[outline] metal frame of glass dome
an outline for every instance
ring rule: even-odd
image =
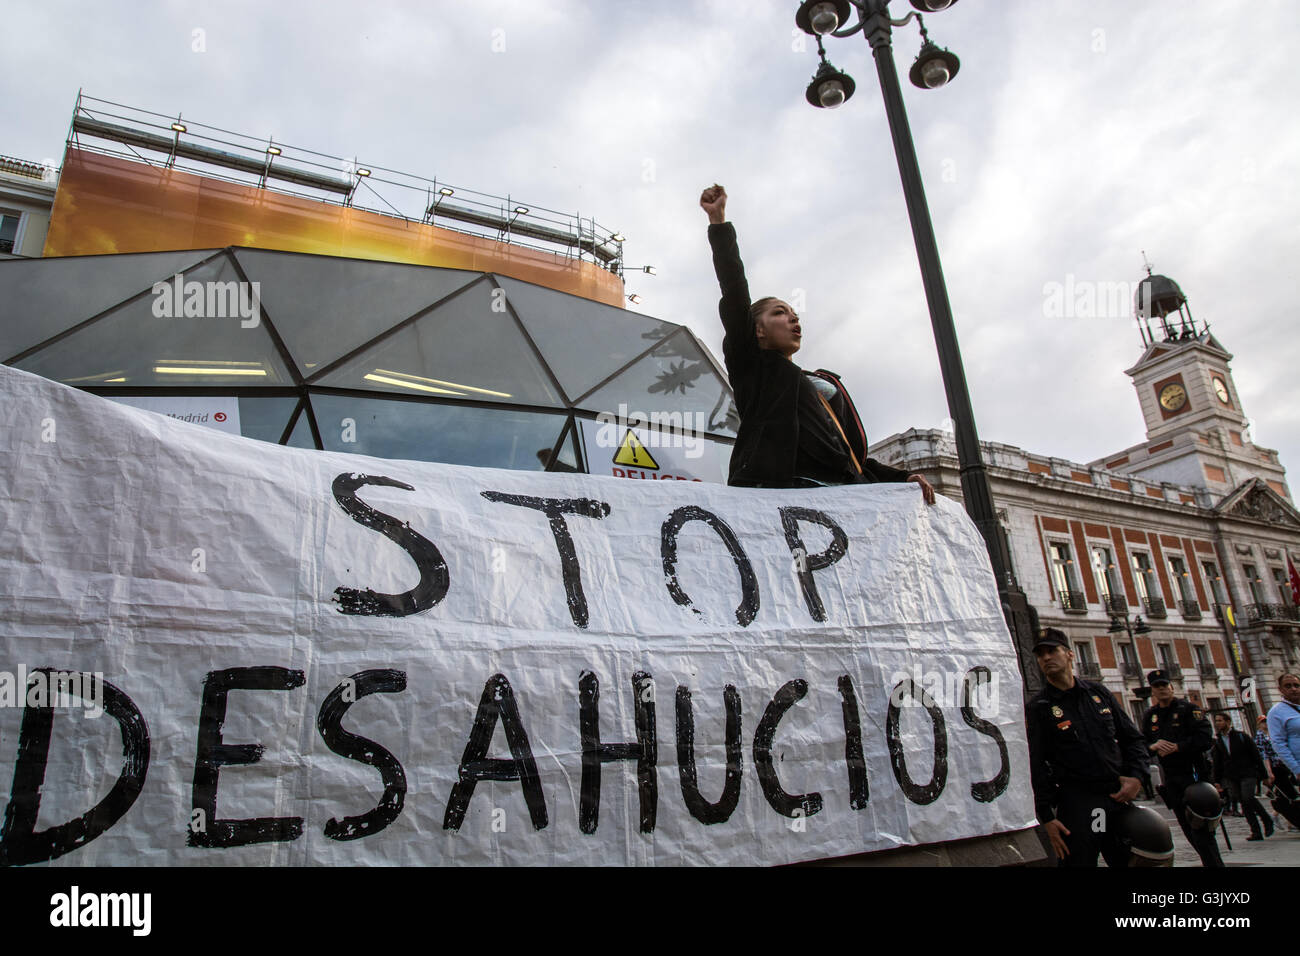
[[[653,419],[658,413],[692,412],[708,425],[688,434],[726,445],[733,443],[736,421],[733,396],[717,361],[686,327],[497,274],[229,246],[223,249],[13,260],[0,263],[0,361],[106,396],[227,396],[239,399],[244,433],[283,444],[388,457],[546,470],[590,470],[578,423],[629,406],[661,431],[685,430]],[[172,282],[260,285],[258,323],[248,330],[230,318],[158,318],[158,300]],[[334,423],[358,408],[371,416],[371,446],[338,440]],[[244,384],[253,376],[266,384]]]

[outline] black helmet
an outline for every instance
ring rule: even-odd
[[[1202,781],[1193,783],[1187,787],[1183,794],[1184,806],[1189,826],[1194,828],[1212,830],[1219,820],[1222,812],[1222,801],[1215,787],[1207,782]]]
[[[1130,804],[1126,810],[1111,812],[1111,825],[1115,827],[1118,842],[1130,850],[1129,867],[1172,867],[1174,855],[1173,839],[1169,826],[1159,813],[1149,808]]]

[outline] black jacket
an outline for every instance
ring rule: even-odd
[[[1216,737],[1211,749],[1213,766],[1212,779],[1220,784],[1226,780],[1240,780],[1244,778],[1264,779],[1268,777],[1261,755],[1252,738],[1248,735],[1236,730],[1229,730],[1229,746],[1225,746],[1224,737]]]
[[[1148,761],[1140,732],[1110,691],[1101,684],[1076,678],[1073,688],[1065,692],[1048,683],[1028,704],[1026,710],[1032,786],[1038,820],[1043,824],[1053,820],[1061,791],[1075,790],[1092,794],[1112,794],[1120,789],[1119,776],[1146,779]]]
[[[1167,708],[1152,706],[1145,712],[1142,722],[1143,734],[1148,745],[1164,739],[1177,745],[1178,751],[1158,759],[1166,777],[1208,779],[1209,771],[1207,756],[1213,737],[1211,726],[1203,711],[1186,699],[1174,698]]]
[[[799,444],[799,390],[807,387],[802,369],[779,352],[759,348],[750,311],[751,299],[732,223],[709,224],[708,233],[721,294],[719,310],[724,329],[723,354],[741,421],[731,459],[728,484],[744,486],[790,487],[794,482]],[[867,440],[856,410],[839,380],[829,372],[821,376],[835,384],[850,411],[849,420],[839,422],[864,471],[864,482],[906,482],[909,473],[867,458]]]

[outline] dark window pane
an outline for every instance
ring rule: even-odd
[[[2,215],[0,219],[0,252],[13,253],[15,240],[20,219],[18,215]]]
[[[238,401],[240,431],[243,436],[274,443],[278,443],[298,402],[297,397],[270,397],[260,398],[240,397]]]
[[[262,302],[270,319],[304,375],[309,375],[427,306],[480,277],[477,272],[240,248],[235,254],[251,281],[259,281]]]
[[[286,443],[286,446],[309,449],[317,449],[312,435],[308,416],[305,408],[299,415],[289,439]]]
[[[505,277],[496,277],[510,303],[570,399],[575,399],[674,331],[677,327],[653,318]]]
[[[168,280],[176,273],[211,255],[211,250],[156,253],[82,256],[78,257],[18,260],[0,263],[0,302],[4,302],[4,321],[0,323],[0,361],[4,361],[138,293],[151,289],[155,282]]]
[[[176,304],[165,289],[158,297],[152,293],[112,311],[91,324],[15,363],[17,367],[69,384],[184,385],[260,386],[293,384],[261,319],[248,328],[240,313],[245,305],[251,306],[251,289],[241,286],[235,268],[224,256],[185,274],[181,307],[191,301],[191,289],[196,292],[194,303],[202,296],[201,316],[159,316],[155,303]]]
[[[621,405],[626,405],[627,416],[661,422],[694,431],[734,435],[738,420],[730,392],[694,340],[684,330],[665,341],[613,380],[579,403],[583,409],[619,415]]]
[[[485,408],[463,405],[439,404],[315,394],[311,397],[325,449],[386,458],[431,461],[467,465],[540,471],[566,420],[563,415]]]
[[[433,395],[446,398],[562,407],[563,402],[511,316],[494,305],[491,286],[485,282],[470,289],[321,378],[318,384],[346,388],[359,388],[410,395]]]
[[[577,446],[577,427],[567,433],[563,442],[547,470],[554,472],[579,473],[584,473],[584,469],[580,467]],[[539,460],[545,462],[550,461],[550,448],[538,452]]]

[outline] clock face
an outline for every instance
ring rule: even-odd
[[[1160,405],[1169,412],[1175,412],[1183,408],[1187,401],[1187,395],[1182,385],[1175,383],[1171,383],[1163,388],[1159,395]]]
[[[1230,405],[1229,393],[1225,382],[1219,376],[1214,376],[1212,381],[1215,393],[1219,400],[1225,405]]]

